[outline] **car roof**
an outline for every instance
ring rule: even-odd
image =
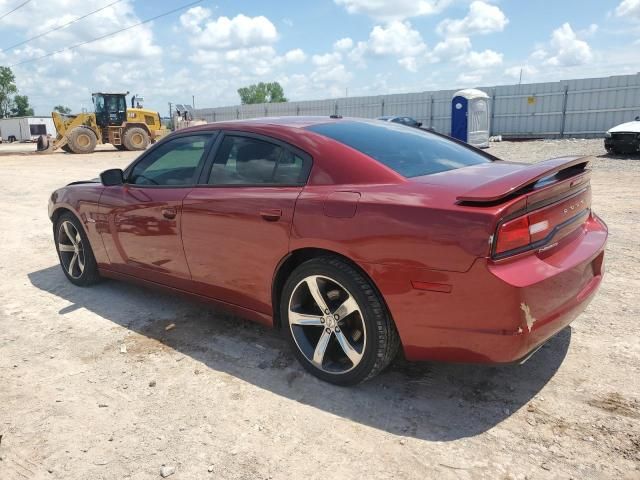
[[[207,124],[211,126],[219,126],[224,124],[235,125],[253,125],[260,126],[264,125],[283,126],[297,128],[303,128],[314,125],[325,123],[331,123],[343,120],[358,121],[363,119],[326,116],[284,116],[280,117],[266,117],[247,119],[231,120],[227,121],[215,122]]]

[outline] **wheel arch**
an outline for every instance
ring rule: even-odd
[[[55,230],[55,226],[60,216],[66,213],[70,213],[72,215],[77,219],[89,240],[89,233],[86,226],[78,212],[74,211],[72,207],[67,205],[60,205],[55,208],[50,217],[52,225]]]
[[[329,249],[310,247],[304,247],[292,251],[280,260],[274,274],[272,284],[272,301],[273,323],[274,327],[279,329],[281,325],[280,310],[281,294],[287,279],[293,271],[296,268],[303,263],[314,258],[325,256],[333,256],[340,259],[355,269],[369,281],[378,295],[392,322],[395,323],[385,299],[373,278],[356,262],[343,254]]]
[[[70,208],[66,206],[57,206],[55,208],[51,214],[50,218],[51,222],[55,225],[55,224],[61,215],[65,213],[70,213],[79,218],[77,214]]]

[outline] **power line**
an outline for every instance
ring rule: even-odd
[[[30,3],[31,0],[26,0],[26,1],[16,7],[8,12],[0,16],[0,20],[4,19],[7,16],[21,8],[27,4]]]
[[[64,24],[53,28],[45,32],[30,38],[1,50],[0,51],[5,52],[32,41],[59,30],[86,18],[94,14],[104,10],[124,0],[117,0],[103,7],[88,13]]]
[[[117,34],[134,28],[174,13],[181,10],[185,9],[202,2],[203,0],[197,0],[190,3],[163,13],[132,25],[87,41],[82,42],[56,51],[50,52],[39,57],[32,58],[27,60],[10,65],[10,67],[14,67],[47,58],[59,53],[72,50],[91,43],[104,39]]]

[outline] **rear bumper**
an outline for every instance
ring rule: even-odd
[[[569,324],[586,308],[601,283],[604,272],[604,252],[607,236],[607,226],[595,216],[591,216],[577,235],[553,251],[530,255],[507,262],[497,264],[485,259],[478,259],[469,271],[464,273],[435,272],[416,269],[405,270],[401,273],[377,269],[372,272],[395,320],[407,359],[491,363],[510,363],[522,360]],[[426,285],[450,285],[451,289],[419,290],[414,287],[419,282]]]

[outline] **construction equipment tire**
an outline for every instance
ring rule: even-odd
[[[147,132],[143,128],[137,127],[133,127],[126,130],[123,136],[123,144],[127,150],[133,151],[138,150],[145,150],[148,146],[150,142],[149,136]]]
[[[91,129],[83,127],[74,127],[68,135],[68,144],[71,151],[77,154],[83,154],[92,153],[95,149],[97,142],[97,138],[95,134]]]

